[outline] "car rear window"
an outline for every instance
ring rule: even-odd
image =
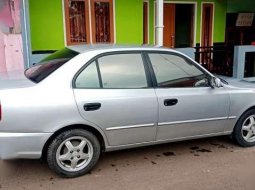
[[[76,52],[67,48],[62,49],[52,54],[45,58],[41,61],[25,71],[25,76],[32,81],[36,83],[39,83],[67,62],[71,59],[79,54],[79,53]]]

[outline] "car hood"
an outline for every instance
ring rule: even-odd
[[[2,73],[0,73],[0,88],[1,90],[6,89],[23,88],[30,87],[35,85],[35,83],[34,83],[28,79],[26,77],[24,74],[24,70],[17,70],[19,71],[14,71]]]

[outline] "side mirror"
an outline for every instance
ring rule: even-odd
[[[212,77],[210,82],[210,86],[213,88],[216,88],[214,87],[218,88],[222,87],[222,84],[220,79],[215,77]]]

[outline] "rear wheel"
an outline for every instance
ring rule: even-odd
[[[95,135],[85,130],[79,129],[72,129],[74,130],[69,130],[62,133],[55,138],[50,145],[47,152],[47,162],[50,168],[55,171],[59,175],[65,177],[77,177],[85,174],[91,170],[97,163],[100,156],[101,151],[101,147],[99,142]]]
[[[241,116],[235,127],[233,134],[233,138],[240,146],[247,147],[254,146],[255,144],[255,110],[249,110]]]

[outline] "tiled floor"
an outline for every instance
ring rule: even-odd
[[[20,70],[24,69],[24,65],[22,47],[22,41],[21,34],[6,34],[0,33],[0,73],[4,74],[8,74],[8,73],[13,71]]]
[[[22,39],[21,34],[10,34],[5,36],[5,47],[6,63],[6,67],[8,71],[11,71],[24,69],[23,57],[22,46]]]

